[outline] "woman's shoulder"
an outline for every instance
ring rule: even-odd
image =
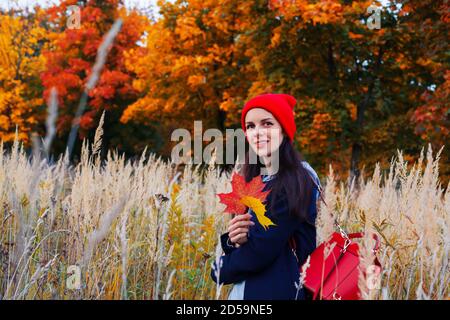
[[[307,170],[314,181],[316,185],[316,186],[313,187],[313,197],[316,201],[319,199],[321,186],[320,180],[317,173],[316,172],[308,162],[304,160],[300,161],[302,162],[303,167]],[[315,225],[314,224],[314,222],[317,216],[317,209],[316,204],[312,203],[310,207],[309,212],[309,224]]]
[[[309,163],[305,160],[301,160],[301,163],[303,166],[309,173],[317,184],[320,186],[320,180],[318,174],[316,172]]]

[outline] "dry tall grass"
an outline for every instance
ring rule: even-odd
[[[204,172],[198,166],[188,165],[182,168],[143,152],[140,160],[135,162],[125,161],[124,157],[110,151],[104,164],[98,157],[98,136],[91,153],[88,142],[83,143],[81,161],[75,167],[68,162],[67,153],[53,165],[37,156],[30,160],[17,140],[11,150],[5,151],[2,143],[0,147],[0,294],[2,299],[211,299],[226,297],[227,288],[217,288],[210,278],[210,263],[220,251],[216,246],[219,234],[225,230],[227,217],[222,212],[223,208],[215,193],[230,191],[229,177],[211,164]],[[364,297],[374,299],[441,299],[449,297],[450,193],[448,185],[445,193],[438,179],[438,156],[434,159],[429,149],[424,164],[424,157],[410,168],[400,154],[384,178],[378,166],[370,180],[360,181],[361,189],[357,192],[351,184],[336,182],[331,170],[324,189],[329,211],[320,210],[318,224],[318,241],[322,241],[331,230],[330,219],[336,214],[340,222],[348,231],[375,230],[383,237],[379,255],[383,268],[380,290],[363,289]],[[80,266],[82,271],[81,288],[77,290],[66,287],[67,271],[70,265]],[[366,249],[373,244],[368,239]]]

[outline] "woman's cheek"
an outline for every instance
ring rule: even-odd
[[[257,148],[256,147],[255,143],[254,145],[255,136],[254,138],[255,134],[252,132],[248,132],[248,129],[247,131],[247,135],[246,133],[247,140],[249,144],[252,148],[253,149]]]

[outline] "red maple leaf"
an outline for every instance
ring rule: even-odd
[[[266,199],[266,198],[270,191],[262,191],[265,185],[262,180],[261,175],[254,178],[247,184],[244,177],[234,172],[231,182],[232,186],[232,191],[229,193],[224,193],[218,194],[221,203],[227,206],[225,210],[226,213],[237,214],[246,214],[247,206],[242,202],[242,198],[247,197],[252,197],[258,199],[263,203]]]

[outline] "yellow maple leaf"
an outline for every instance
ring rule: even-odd
[[[276,226],[265,214],[266,210],[265,205],[260,201],[262,200],[253,197],[247,196],[243,196],[240,200],[242,203],[250,208],[255,212],[258,222],[262,225],[265,230],[267,230],[268,226],[272,225]]]

